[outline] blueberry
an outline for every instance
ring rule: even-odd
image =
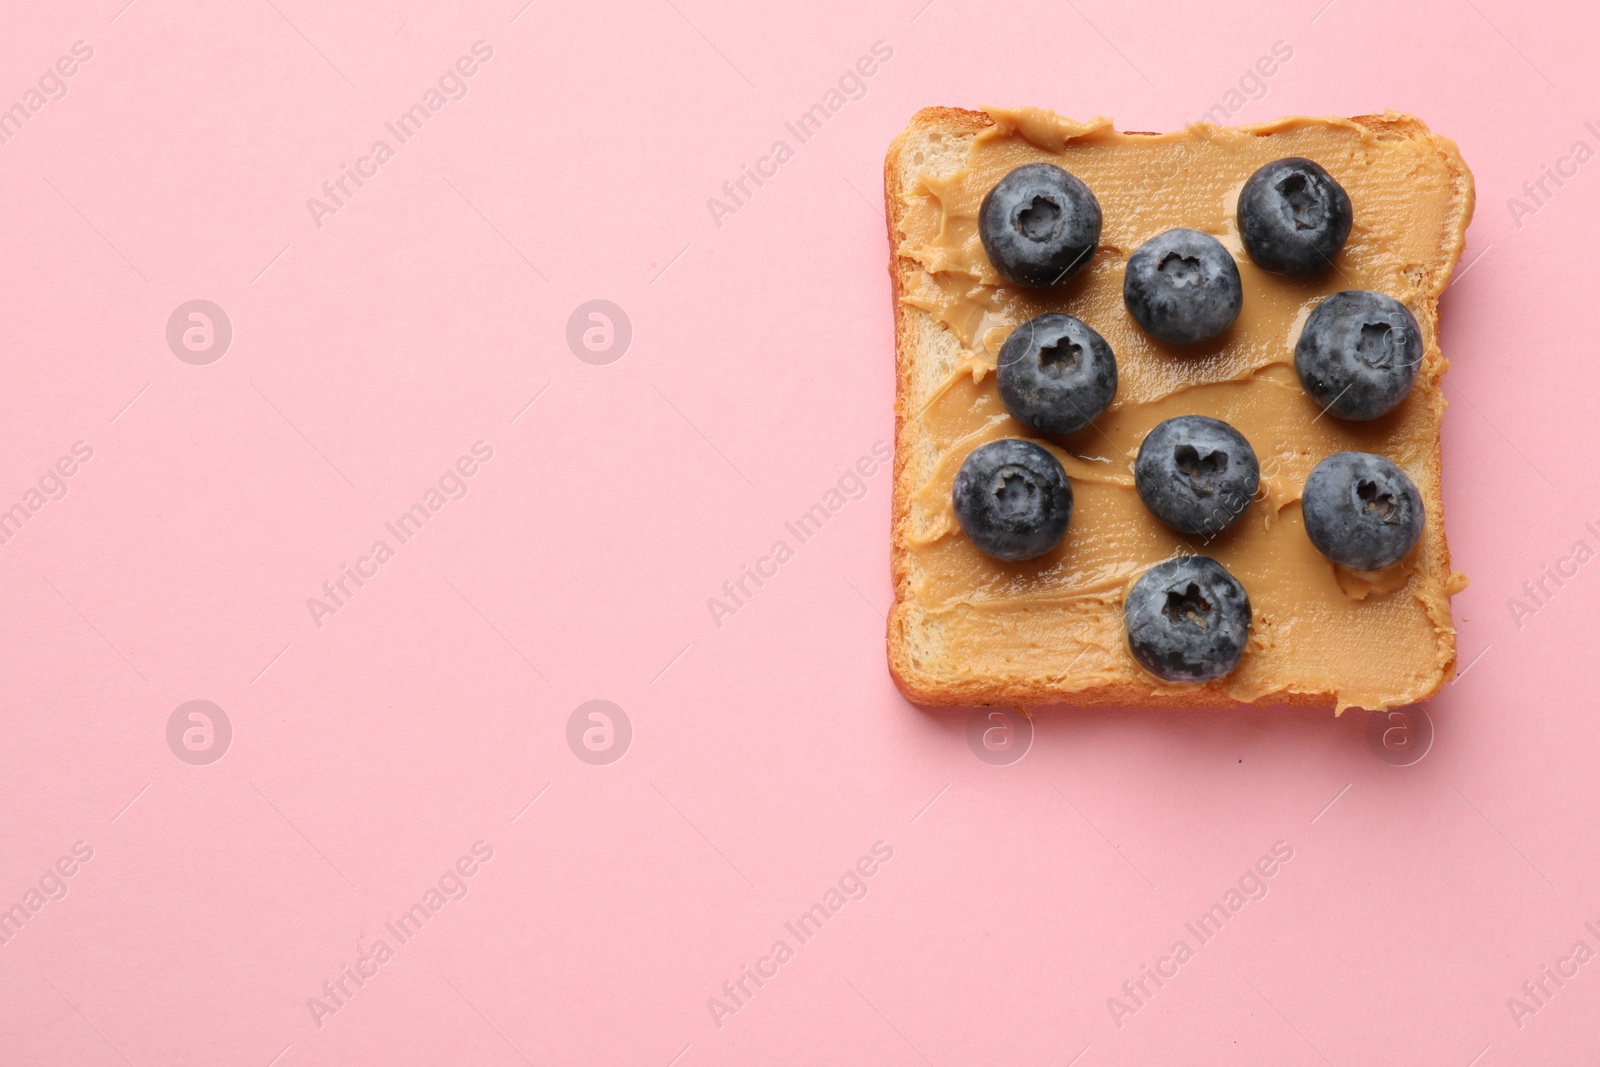
[[[1238,521],[1256,493],[1259,483],[1259,460],[1247,439],[1228,423],[1198,414],[1169,418],[1155,427],[1143,440],[1134,467],[1136,487],[1143,504],[1165,525],[1182,533],[1215,536]]]
[[[1085,427],[1109,407],[1117,388],[1117,367],[1112,349],[1099,333],[1069,314],[1047,313],[1029,320],[1013,331],[999,351],[997,379],[999,395],[1010,414],[1029,429],[1042,434],[1071,434]]]
[[[1168,559],[1150,568],[1137,580],[1127,596],[1124,612],[1130,652],[1145,669],[1167,682],[1202,682],[1225,676],[1238,665],[1249,637],[1252,613],[1246,590],[1218,561],[1205,556],[1182,556]]]
[[[1414,482],[1390,460],[1370,453],[1343,452],[1331,455],[1312,469],[1302,492],[1302,510],[1306,532],[1315,547],[1331,561],[1359,570],[1377,570],[1401,561],[1419,540],[1425,521],[1425,507]]]
[[[1242,305],[1242,288],[1238,268],[1231,254],[1214,236],[1190,229],[1178,228],[1163,232],[1142,244],[1127,261],[1124,280],[1124,298],[1127,310],[1145,331],[1162,341],[1179,346],[1217,337],[1236,320]]]
[[[1391,411],[1410,393],[1425,351],[1418,321],[1404,305],[1386,294],[1365,290],[1345,290],[1325,299],[1308,317],[1295,348],[1295,367],[1305,392],[1328,413],[1346,420],[1371,420]]]
[[[996,272],[1007,281],[1023,286],[1047,286],[1057,284],[1078,273],[1090,262],[1101,233],[1102,217],[1097,198],[1084,182],[1061,168],[1049,163],[1031,163],[1016,168],[1003,177],[983,199],[979,213],[979,237]]]
[[[1324,168],[1307,158],[1291,157],[1274,161],[1257,170],[1242,188],[1237,204],[1237,218],[1243,245],[1255,264],[1268,272],[1306,279],[1323,272],[1342,249],[1352,226],[1352,206],[1347,192]]]
[[[1002,439],[981,445],[969,454],[956,475],[953,493],[954,511],[969,540],[983,553],[1002,560],[1015,561],[1035,558],[1053,550],[1063,539],[1072,513],[1073,495],[1060,462],[1040,445],[1021,439]]]

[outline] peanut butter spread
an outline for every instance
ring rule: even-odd
[[[1451,141],[1386,132],[1383,121],[1291,118],[1244,129],[1198,125],[1173,135],[1118,133],[1105,118],[1079,124],[1045,111],[987,109],[993,124],[973,137],[964,167],[943,175],[925,174],[906,189],[897,254],[912,265],[900,298],[951,332],[960,348],[947,373],[902,399],[902,414],[932,446],[910,466],[919,472],[908,510],[911,595],[929,616],[957,616],[948,656],[999,655],[1028,672],[1050,663],[1058,692],[1136,681],[1164,694],[1195,688],[1165,684],[1140,670],[1127,650],[1121,608],[1126,588],[1152,564],[1175,553],[1212,555],[1245,585],[1253,607],[1252,641],[1236,671],[1209,686],[1243,702],[1301,693],[1335,693],[1338,707],[1380,709],[1430,696],[1454,667],[1455,645],[1449,600],[1467,581],[1449,570],[1439,503],[1440,378],[1448,365],[1438,350],[1435,304],[1460,253],[1472,203],[1470,178]],[[1093,425],[1070,437],[1041,442],[1063,463],[1075,496],[1072,521],[1061,547],[1037,560],[1006,564],[979,553],[959,530],[950,500],[955,473],[971,449],[996,438],[1032,436],[1005,411],[993,382],[998,349],[1014,326],[1049,310],[1073,314],[1102,334],[1115,351],[1120,377],[1115,401]],[[1377,289],[1409,306],[1421,326],[1427,350],[1417,384],[1400,408],[1372,422],[1345,422],[1326,414],[1303,392],[1293,367],[1293,349],[1307,315],[1325,297],[1345,289]],[[1038,160],[1056,163],[1089,184],[1102,208],[1104,229],[1091,266],[1063,286],[1032,291],[1001,282],[978,241],[977,214],[984,195],[1012,168]],[[1184,414],[1205,414],[1231,423],[1251,442],[1261,461],[1261,489],[1240,522],[1214,538],[1186,537],[1164,527],[1145,509],[1134,488],[1133,463],[1143,436],[1162,420]],[[1298,495],[1313,465],[1334,452],[1369,451],[1393,460],[1416,482],[1429,509],[1425,534],[1408,558],[1381,572],[1356,572],[1334,565],[1313,548],[1302,525]],[[1243,310],[1234,325],[1218,339],[1179,350],[1155,341],[1134,323],[1122,301],[1123,266],[1141,242],[1180,225],[1215,235],[1234,255],[1243,281]],[[1306,156],[1325,167],[1347,190],[1354,207],[1354,228],[1333,269],[1307,282],[1264,273],[1243,252],[1234,212],[1239,190],[1256,168],[1285,156]]]

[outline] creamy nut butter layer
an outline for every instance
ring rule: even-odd
[[[967,111],[932,109],[919,114],[891,150],[886,170],[897,306],[899,376],[891,668],[909,698],[925,703],[1327,704],[1379,709],[1426,699],[1452,674],[1456,652],[1449,600],[1467,581],[1450,568],[1440,490],[1441,378],[1448,366],[1439,349],[1437,301],[1460,254],[1473,203],[1471,176],[1453,144],[1409,117],[1289,118],[1251,127],[1196,126],[1171,134],[1120,133],[1105,118],[1078,123],[1038,109]],[[1165,557],[1189,552],[1213,556],[1246,586],[1254,612],[1251,643],[1234,673],[1205,685],[1165,685],[1138,667],[1127,649],[1121,609],[1124,592],[1146,568]],[[1370,422],[1344,422],[1326,414],[1303,392],[1293,367],[1294,344],[1309,312],[1325,297],[1344,289],[1377,289],[1411,308],[1427,348],[1417,385],[1395,412]],[[977,237],[977,212],[985,193],[1011,169],[1037,160],[1056,163],[1089,184],[1103,209],[1102,238],[1089,269],[1061,287],[1027,290],[1000,281]],[[1216,538],[1184,537],[1163,526],[1140,504],[1131,467],[1143,436],[1166,417],[1198,413],[1225,420],[1249,438],[1262,463],[1261,492],[1240,523]],[[1002,436],[1038,439],[1064,464],[1075,496],[1071,526],[1061,547],[1037,560],[1006,564],[978,553],[960,532],[951,505],[952,478],[971,449]],[[1013,327],[1048,310],[1073,314],[1102,334],[1114,349],[1120,374],[1116,400],[1094,425],[1070,437],[1040,440],[1008,416],[993,384],[998,348]],[[1377,453],[1395,462],[1416,482],[1429,512],[1423,537],[1407,559],[1381,572],[1356,572],[1331,563],[1313,548],[1302,525],[1298,496],[1309,472],[1323,457],[1347,449]],[[1150,237],[1175,226],[1210,232],[1234,253],[1244,286],[1243,311],[1218,339],[1178,350],[1140,331],[1122,304],[1123,269],[1129,254]],[[1331,271],[1308,282],[1257,269],[1241,246],[1234,212],[1239,190],[1257,167],[1287,156],[1308,156],[1330,171],[1352,197],[1355,227]]]

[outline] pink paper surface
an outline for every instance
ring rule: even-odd
[[[1593,691],[1600,513],[1592,342],[1600,133],[1593,10],[1551,2],[1114,3],[733,5],[704,0],[323,5],[297,0],[76,0],[12,6],[0,35],[0,146],[0,507],[16,506],[0,552],[6,652],[0,684],[0,1064],[644,1064],[1574,1064],[1594,1062],[1600,999],[1600,869]],[[1199,118],[1413,111],[1456,142],[1477,176],[1478,212],[1444,314],[1447,524],[1455,565],[1474,581],[1455,601],[1463,676],[1420,712],[1374,725],[1364,712],[1052,710],[1025,721],[919,710],[900,699],[884,668],[889,476],[869,459],[892,437],[893,359],[881,185],[886,145],[922,105],[1030,104],[1159,131]],[[865,456],[874,472],[804,545],[784,530]],[[794,551],[730,616],[706,606],[783,538]],[[837,110],[803,144],[786,126],[833,91]],[[758,165],[769,175],[734,202],[722,188]]]

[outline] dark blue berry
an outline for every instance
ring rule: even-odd
[[[1255,172],[1242,188],[1237,204],[1237,218],[1242,242],[1251,259],[1264,271],[1300,278],[1312,277],[1326,270],[1341,250],[1352,228],[1352,204],[1346,191],[1324,168],[1309,159],[1293,157],[1271,162]]]
[[[1195,230],[1179,228],[1165,231],[1141,245],[1127,261],[1124,280],[1124,298],[1128,311],[1146,332],[1168,344],[1183,345],[1211,339],[1223,333],[1236,319],[1242,307],[1242,288],[1238,268],[1231,254],[1215,237]]]
[[[1215,536],[1237,522],[1254,497],[1259,484],[1259,461],[1249,441],[1228,423],[1198,414],[1173,417],[1157,425],[1143,440],[1134,467],[1137,492],[1145,505],[1163,524],[1182,533]]]
[[[997,387],[1003,403],[1013,417],[1036,433],[1060,435],[1077,432],[1098,417],[1111,403],[1117,388],[1117,367],[1112,349],[1099,333],[1069,314],[1047,313],[1034,318],[1015,329],[1003,344],[998,356]]]
[[[1166,560],[1146,570],[1129,591],[1124,609],[1130,651],[1141,666],[1163,680],[1173,682],[1203,682],[1224,676],[1238,665],[1248,641],[1253,612],[1245,589],[1220,563],[1206,556],[1182,556]]]
[[[986,443],[973,450],[961,465],[954,483],[953,500],[956,517],[970,541],[982,552],[1004,561],[1020,561],[1044,555],[1058,546],[1065,534],[1072,511],[1073,495],[1060,462],[1040,445],[1022,439],[1004,439]]]
[[[1326,298],[1308,317],[1295,348],[1295,366],[1305,392],[1329,414],[1348,420],[1372,420],[1392,410],[1404,400],[1414,384],[1425,351],[1417,320],[1403,304],[1384,294],[1366,290],[1347,290]]]
[[[1012,170],[987,193],[979,210],[979,236],[991,263],[1000,277],[1015,284],[1034,287],[1055,285],[1075,275],[1090,263],[1101,233],[1102,219],[1100,207],[1090,188],[1070,173],[1050,163],[1031,163]]]
[[[1359,570],[1378,570],[1403,560],[1420,538],[1425,522],[1424,502],[1414,482],[1390,460],[1370,453],[1343,452],[1331,455],[1313,468],[1304,486],[1301,503],[1305,529],[1314,546],[1331,561]]]

